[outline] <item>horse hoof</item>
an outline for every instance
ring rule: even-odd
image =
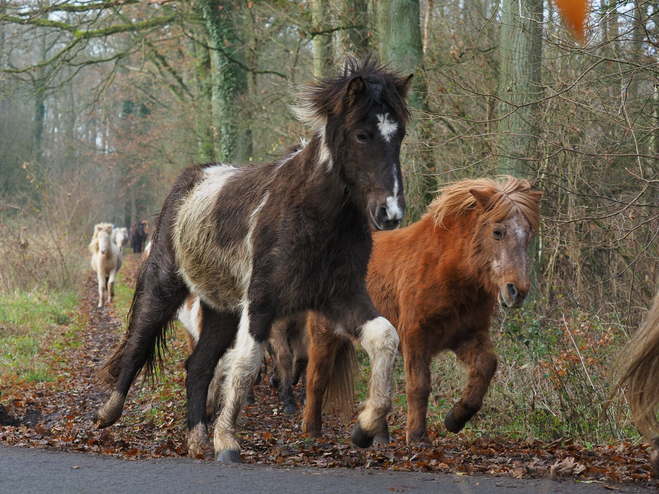
[[[427,433],[417,438],[408,438],[406,441],[407,445],[413,447],[419,447],[424,448],[433,446],[427,434]]]
[[[285,414],[289,415],[293,415],[296,414],[297,410],[295,405],[293,404],[287,404],[289,405],[285,405],[283,410]]]
[[[356,423],[353,429],[352,436],[351,436],[353,443],[357,446],[362,448],[366,448],[372,446],[373,442],[373,437],[366,433],[359,425],[359,423]]]
[[[454,408],[452,408],[447,415],[444,421],[446,429],[450,432],[454,433],[458,433],[465,427],[466,421],[462,422],[458,422],[454,417]]]
[[[220,451],[217,456],[216,461],[220,462],[229,463],[241,463],[240,452],[239,450],[229,449],[225,449],[227,450]]]
[[[377,433],[373,440],[373,444],[380,445],[385,445],[389,443],[390,442],[390,438],[388,433]]]
[[[110,398],[101,409],[94,414],[93,421],[96,424],[97,428],[105,428],[110,426],[117,422],[122,415],[124,402],[124,396],[117,392],[113,392]]]

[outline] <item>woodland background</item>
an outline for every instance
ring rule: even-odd
[[[543,225],[530,254],[536,258],[532,302],[516,313],[500,311],[494,330],[501,361],[497,379],[473,428],[526,437],[576,436],[590,442],[639,436],[625,422],[627,412],[622,398],[606,414],[601,411],[611,389],[613,364],[620,348],[637,328],[657,288],[659,165],[659,1],[592,1],[585,43],[576,43],[551,2],[539,0],[275,0],[264,1],[100,0],[0,0],[0,329],[0,338],[26,337],[31,329],[14,320],[8,307],[80,292],[88,264],[86,249],[94,224],[106,220],[125,227],[138,219],[153,219],[179,170],[190,164],[218,160],[238,164],[271,160],[309,133],[291,114],[298,86],[338,70],[345,53],[373,53],[402,72],[414,72],[413,121],[402,151],[409,222],[417,220],[439,187],[463,178],[511,174],[533,180],[543,193]],[[450,355],[438,360],[431,409],[440,418],[460,388],[461,372]],[[18,348],[0,345],[0,365],[17,369]],[[24,379],[48,379],[27,372]]]

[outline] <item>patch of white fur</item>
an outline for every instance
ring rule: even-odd
[[[245,402],[246,396],[260,367],[263,356],[263,346],[255,341],[250,332],[249,306],[248,302],[244,300],[242,313],[234,349],[225,355],[224,362],[225,378],[223,384],[222,400],[223,404],[221,413],[216,423],[214,431],[214,445],[216,454],[226,449],[240,450],[235,437],[235,429],[238,416]]]
[[[364,408],[358,418],[360,426],[363,430],[374,435],[382,421],[391,408],[392,398],[392,386],[394,365],[399,343],[399,338],[395,329],[387,319],[381,316],[365,323],[361,329],[360,343],[368,354],[371,362],[371,374],[369,382],[369,396]]]
[[[211,218],[217,197],[222,191],[228,179],[239,171],[235,167],[220,164],[204,169],[205,176],[203,181],[196,185],[183,201],[177,213],[176,224],[173,233],[173,244],[180,267],[179,271],[188,287],[210,305],[219,310],[239,310],[242,297],[235,299],[213,296],[218,287],[206,279],[193,279],[186,268],[187,252],[195,252],[197,256],[202,255],[204,260],[204,267],[207,271],[228,272],[239,282],[238,291],[245,293],[251,273],[251,258],[248,252],[247,239],[231,249],[218,248],[215,241],[215,222]]]
[[[395,120],[389,119],[389,112],[384,114],[377,114],[376,116],[378,119],[378,128],[385,141],[388,142],[390,141],[393,135],[398,129],[398,124]]]
[[[195,297],[193,304],[189,308],[187,302],[182,305],[178,313],[178,318],[184,327],[191,336],[196,344],[199,340],[202,320],[201,317],[201,301],[199,297]]]
[[[326,143],[325,128],[323,128],[319,131],[320,135],[320,147],[318,161],[320,166],[325,165],[328,173],[332,170],[333,163],[330,150]]]

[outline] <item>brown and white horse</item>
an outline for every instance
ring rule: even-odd
[[[113,226],[109,223],[100,223],[95,226],[92,240],[89,245],[89,250],[92,255],[91,261],[91,265],[97,275],[99,299],[98,306],[99,308],[103,307],[105,301],[112,302],[114,294],[114,286],[118,270],[122,266],[123,257],[120,248],[112,240]]]
[[[140,268],[124,340],[106,364],[101,375],[114,389],[107,403],[97,413],[95,421],[100,428],[110,426],[120,418],[128,389],[143,366],[152,371],[165,340],[165,329],[191,292],[200,297],[204,324],[196,347],[186,364],[190,456],[199,456],[209,449],[206,408],[207,394],[217,361],[236,340],[223,391],[223,407],[214,429],[215,458],[222,461],[240,461],[240,448],[235,436],[236,422],[248,390],[261,365],[263,346],[275,321],[313,309],[331,320],[336,330],[357,338],[370,356],[372,372],[368,401],[353,430],[353,441],[362,448],[371,445],[376,432],[382,428],[391,405],[393,366],[399,340],[394,328],[375,308],[366,289],[365,277],[372,246],[371,227],[380,230],[398,227],[405,210],[399,155],[409,114],[405,101],[412,77],[400,77],[369,60],[359,63],[349,56],[340,75],[317,81],[303,93],[298,116],[317,130],[312,139],[301,149],[270,163],[239,168],[217,163],[187,168],[178,178],[158,215],[148,256]]]
[[[489,333],[497,299],[507,307],[516,308],[521,306],[528,294],[530,285],[526,251],[530,240],[539,227],[539,203],[542,192],[532,191],[528,181],[508,178],[501,182],[484,179],[463,181],[443,189],[442,194],[434,200],[421,220],[401,230],[374,233],[374,246],[367,276],[368,290],[377,309],[397,328],[405,367],[408,414],[406,436],[409,445],[427,443],[426,414],[431,385],[430,362],[440,351],[451,350],[467,368],[468,381],[462,396],[444,419],[448,431],[459,432],[478,411],[497,367],[497,359]],[[341,358],[340,343],[332,322],[315,313],[309,321],[311,342],[307,372],[307,402],[304,419],[305,430],[313,436],[320,436],[322,402],[333,371],[333,359]],[[382,429],[382,441],[388,440],[388,431]],[[352,382],[345,382],[339,386],[352,389]]]

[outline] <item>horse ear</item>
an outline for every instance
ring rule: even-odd
[[[349,83],[347,89],[347,94],[348,106],[352,106],[355,100],[366,88],[365,82],[361,76],[355,76]]]
[[[414,76],[413,72],[412,74],[401,78],[395,81],[395,86],[398,91],[402,96],[404,98],[406,98],[408,94],[411,87],[411,83]]]
[[[482,190],[476,189],[470,189],[469,191],[476,201],[478,205],[479,205],[485,210],[487,210],[491,202],[492,195]]]

